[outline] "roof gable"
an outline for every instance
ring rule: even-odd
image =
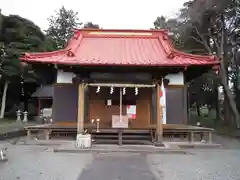
[[[52,98],[53,96],[53,86],[51,85],[46,85],[39,87],[37,90],[37,91],[32,94],[32,97],[41,98]]]

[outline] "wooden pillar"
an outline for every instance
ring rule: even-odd
[[[84,83],[80,83],[78,87],[78,115],[77,120],[78,118],[77,127],[77,132],[78,134],[82,134],[84,131],[84,105],[85,105],[84,101],[85,89],[85,85]]]
[[[152,104],[151,108],[152,106],[151,110],[152,108],[151,113],[152,113],[151,120],[151,124],[156,124],[156,116],[157,112],[156,103],[156,97],[157,99],[156,95],[157,96],[156,92],[156,88],[152,88],[152,99],[151,106]]]
[[[157,108],[156,118],[157,122],[155,123],[157,124],[156,131],[156,139],[157,137],[155,145],[158,146],[164,146],[162,142],[163,140],[163,123],[162,121],[163,117],[163,113],[162,108],[160,104],[160,96],[161,88],[159,84],[157,82],[156,87],[156,110]]]

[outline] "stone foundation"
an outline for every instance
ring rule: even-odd
[[[76,148],[90,148],[91,146],[91,135],[89,134],[77,134],[76,141]]]

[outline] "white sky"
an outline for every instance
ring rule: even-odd
[[[54,14],[54,11],[58,9],[63,5],[68,9],[70,8],[79,13],[79,18],[81,22],[91,21],[92,22],[100,25],[100,27],[108,29],[110,28],[115,29],[148,29],[153,27],[153,23],[157,16],[163,15],[168,17],[172,17],[177,14],[183,3],[187,0],[0,0],[0,8],[2,9],[2,13],[6,15],[12,14],[16,14],[28,19],[32,21],[43,29],[47,29],[48,25],[47,17]]]

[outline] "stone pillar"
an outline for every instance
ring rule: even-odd
[[[16,115],[17,117],[16,122],[21,122],[21,110],[20,109],[16,111]]]
[[[0,161],[7,161],[7,157],[6,152],[7,149],[5,148],[0,148]]]
[[[22,113],[24,114],[23,123],[27,123],[28,121],[28,113],[29,112],[25,111]]]

